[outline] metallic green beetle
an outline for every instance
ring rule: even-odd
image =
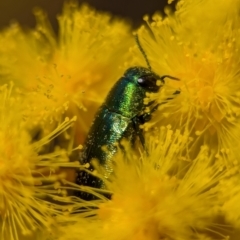
[[[164,83],[164,78],[170,76],[164,76],[160,77],[148,69],[141,67],[134,67],[129,69],[125,72],[123,77],[118,80],[109,93],[105,101],[100,108],[90,129],[80,159],[80,163],[83,164],[89,163],[89,167],[88,170],[93,171],[94,167],[91,163],[91,159],[98,159],[100,165],[104,168],[105,172],[104,177],[107,179],[112,172],[111,162],[113,157],[117,150],[116,142],[117,144],[124,138],[128,139],[131,143],[135,142],[136,137],[139,137],[144,146],[144,139],[139,126],[150,120],[151,114],[157,107],[158,105],[153,107],[149,114],[143,113],[145,108],[147,107],[144,103],[144,98],[146,97],[146,93],[153,93],[158,92],[160,88]],[[83,170],[78,171],[76,183],[82,185],[98,188],[102,188],[103,184],[102,180]],[[83,199],[88,200],[95,199],[91,194],[83,192],[77,192],[76,194]],[[159,86],[156,84],[159,80],[163,83]],[[102,148],[106,146],[107,150]],[[153,101],[149,104],[153,105]]]
[[[141,130],[140,125],[150,120],[152,112],[153,112],[157,109],[158,105],[154,106],[154,102],[152,102],[147,106],[144,102],[144,98],[146,97],[146,93],[156,93],[164,84],[164,78],[167,77],[177,80],[178,79],[167,75],[161,77],[151,71],[149,65],[149,69],[142,67],[134,67],[130,68],[125,72],[123,77],[118,80],[110,91],[105,101],[98,111],[96,115],[85,142],[83,150],[80,157],[80,163],[89,165],[88,170],[92,172],[94,170],[94,166],[91,161],[93,159],[97,159],[104,170],[104,178],[108,178],[113,171],[112,166],[112,160],[114,155],[117,151],[116,143],[120,143],[123,138],[127,139],[130,143],[134,144],[136,138],[138,136],[144,148],[144,138]],[[83,170],[79,170],[77,173],[76,184],[98,188],[104,188],[104,184],[102,180]],[[76,193],[76,195],[85,200],[97,199],[92,195],[82,191]],[[148,114],[144,113],[145,107],[153,107]],[[137,42],[148,64],[146,56],[141,47],[137,38]],[[162,84],[157,84],[157,81],[161,81]],[[179,93],[178,91],[173,94]]]

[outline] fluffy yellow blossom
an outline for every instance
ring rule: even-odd
[[[231,173],[232,177],[235,172],[227,171],[220,162],[215,159],[215,155],[207,146],[203,146],[195,159],[190,159],[188,155],[188,151],[191,147],[193,142],[187,135],[183,135],[178,131],[174,132],[169,128],[162,127],[160,131],[150,138],[147,143],[149,150],[149,157],[144,154],[139,158],[130,149],[124,157],[121,152],[114,158],[115,162],[114,167],[114,175],[107,184],[109,189],[112,193],[112,200],[102,199],[89,202],[85,202],[85,208],[73,215],[69,215],[68,223],[59,219],[59,229],[49,239],[66,240],[78,240],[80,235],[83,240],[103,239],[116,240],[150,240],[169,239],[180,240],[205,239],[211,240],[222,239],[228,239],[228,235],[234,230],[229,231],[229,225],[225,222],[221,220],[225,213],[222,208],[224,199],[218,200],[222,193],[220,189],[228,187],[224,182]],[[226,191],[225,196],[230,197],[231,195]],[[239,194],[239,188],[235,191]],[[211,162],[215,162],[214,166]]]
[[[59,30],[56,36],[44,13],[36,8],[37,27],[33,30],[24,31],[16,24],[0,33],[0,83],[13,81],[17,88],[13,90],[5,85],[0,88],[0,153],[0,240],[106,240],[221,240],[226,239],[239,240],[240,224],[240,186],[239,172],[240,156],[239,152],[240,134],[239,115],[240,111],[239,56],[239,0],[220,1],[214,0],[185,0],[178,3],[176,12],[166,11],[168,17],[164,18],[156,13],[151,20],[145,16],[146,25],[137,30],[141,46],[136,47],[129,36],[129,26],[120,20],[112,18],[109,14],[98,12],[86,6],[78,7],[75,1],[65,4],[63,12],[58,18]],[[63,174],[58,172],[60,166],[75,167],[83,167],[76,163],[69,162],[69,142],[73,145],[84,138],[96,109],[112,86],[123,73],[123,66],[147,65],[140,48],[145,51],[153,71],[162,76],[169,75],[180,79],[176,81],[166,78],[166,82],[159,93],[146,95],[145,102],[155,100],[155,104],[160,104],[158,110],[154,112],[151,120],[142,127],[149,130],[144,134],[147,152],[136,144],[134,150],[123,142],[126,152],[119,151],[113,158],[113,174],[105,182],[106,189],[97,189],[68,182]],[[77,190],[84,191],[98,196],[98,200],[86,201],[71,195]],[[73,128],[69,128],[75,119],[75,114],[79,117]],[[111,194],[111,199],[107,199],[103,194],[107,192]]]
[[[59,190],[60,186],[56,185],[56,182],[62,179],[65,175],[56,173],[57,167],[61,165],[67,165],[68,159],[67,151],[57,150],[51,153],[40,155],[43,146],[59,134],[71,126],[74,120],[67,119],[48,135],[38,141],[33,142],[31,137],[24,127],[25,125],[20,106],[21,101],[21,97],[12,90],[12,86],[3,85],[0,89],[0,99],[1,103],[0,110],[0,143],[1,141],[0,153],[0,238],[4,240],[18,240],[20,235],[30,235],[35,231],[42,228],[50,230],[55,223],[53,216],[61,214],[64,207],[60,204],[68,201],[64,198],[66,191]]]
[[[149,96],[152,99],[156,99],[161,104],[158,111],[150,124],[145,126],[148,128],[153,124],[163,125],[170,124],[174,127],[189,131],[194,138],[197,137],[197,148],[203,144],[208,144],[213,148],[220,150],[222,149],[234,151],[234,147],[239,148],[240,136],[240,129],[239,118],[240,108],[239,59],[239,49],[240,45],[239,34],[239,1],[180,1],[175,13],[168,13],[167,17],[163,18],[156,13],[151,20],[147,17],[144,18],[148,26],[143,26],[138,33],[142,44],[153,70],[160,75],[168,75],[176,77],[181,81],[174,81],[166,78],[166,87],[160,91],[159,95]],[[146,63],[136,48],[133,53],[137,62],[141,61],[141,66]],[[168,98],[174,98],[165,104],[162,104]],[[175,91],[180,91],[180,94],[174,96]]]
[[[63,13],[58,17],[59,26],[58,35],[54,33],[49,23],[45,13],[38,9],[35,10],[37,25],[34,30],[24,31],[16,24],[7,29],[0,34],[0,74],[4,76],[4,79],[14,81],[15,85],[21,87],[26,98],[26,116],[32,116],[33,121],[29,122],[29,126],[32,124],[49,124],[49,122],[61,121],[64,113],[70,117],[76,115],[78,116],[78,129],[75,131],[87,132],[95,111],[113,84],[122,76],[123,72],[121,68],[127,58],[128,49],[133,40],[130,36],[130,28],[127,23],[119,19],[112,18],[109,14],[98,12],[85,5],[78,7],[77,3],[74,1],[66,3],[63,9]],[[87,109],[87,113],[83,112]]]

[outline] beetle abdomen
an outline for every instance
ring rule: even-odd
[[[114,112],[110,112],[107,107],[103,105],[99,110],[92,125],[91,129],[87,137],[80,159],[80,164],[89,164],[88,170],[93,171],[99,168],[95,165],[101,166],[101,174],[103,174],[103,177],[107,179],[113,171],[112,164],[113,156],[117,150],[117,144],[122,140],[120,139],[125,138],[129,141],[135,137],[135,133],[133,123],[131,119],[125,117],[120,114]],[[103,183],[104,184],[102,180],[83,170],[78,170],[76,182],[79,185],[89,186],[97,188],[104,188]],[[83,192],[78,192],[75,194],[83,199],[88,200],[94,199],[91,194]]]

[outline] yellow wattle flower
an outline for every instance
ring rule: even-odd
[[[150,240],[168,239],[185,240],[200,239],[219,240],[228,239],[229,234],[235,230],[228,231],[229,225],[221,220],[225,213],[224,208],[225,201],[232,195],[224,191],[225,197],[221,199],[222,190],[228,187],[228,177],[237,173],[229,169],[227,171],[207,146],[203,146],[195,159],[189,159],[188,150],[193,142],[187,135],[183,135],[178,131],[174,132],[170,127],[166,128],[162,127],[160,131],[146,141],[149,148],[149,156],[142,154],[140,158],[129,148],[125,155],[120,152],[114,158],[114,175],[107,184],[108,188],[112,193],[111,201],[103,197],[98,200],[82,203],[85,208],[64,219],[58,218],[59,229],[48,239],[69,240],[76,240],[80,237],[86,240],[101,240],[105,239],[114,240]],[[235,191],[239,196],[239,188]],[[95,190],[89,188],[89,192]]]
[[[40,229],[47,229],[51,232],[51,228],[56,224],[54,217],[62,215],[65,207],[63,203],[72,203],[66,197],[66,191],[59,190],[59,186],[55,185],[56,182],[64,178],[64,174],[55,173],[61,164],[70,165],[67,152],[60,149],[48,154],[40,154],[44,145],[71,126],[76,119],[71,120],[67,119],[62,123],[52,132],[38,141],[33,142],[32,138],[26,130],[25,126],[25,122],[22,116],[21,106],[22,98],[17,94],[12,86],[3,85],[0,89],[0,98],[1,102],[0,111],[0,139],[1,143],[0,152],[0,225],[0,238],[4,240],[14,240],[23,239],[19,236],[31,235]]]
[[[157,14],[153,16],[152,21],[145,17],[148,27],[144,26],[140,28],[138,34],[153,70],[160,75],[168,75],[179,78],[180,81],[174,81],[166,78],[166,83],[165,87],[161,89],[159,95],[149,96],[151,100],[155,99],[161,104],[152,121],[144,127],[148,128],[153,125],[158,126],[170,124],[177,129],[184,129],[190,132],[192,136],[198,138],[197,149],[203,144],[208,144],[217,151],[224,149],[234,151],[234,144],[238,149],[240,138],[240,127],[239,120],[240,108],[239,61],[239,51],[240,43],[238,35],[239,35],[239,1],[201,1],[197,3],[188,0],[185,5],[181,0],[175,13],[168,13],[168,17],[164,18]],[[134,48],[135,61],[145,64],[138,50]],[[209,13],[208,9],[213,9],[218,14]],[[229,10],[227,13],[219,11],[224,8]],[[179,95],[173,95],[175,91],[180,91]],[[166,101],[167,98],[173,98],[170,100]],[[232,164],[230,161],[226,164]]]
[[[98,12],[85,5],[78,7],[77,3],[74,1],[66,3],[63,9],[63,13],[58,17],[59,28],[57,36],[53,31],[46,16],[42,11],[37,9],[35,12],[37,23],[36,29],[25,32],[18,26],[14,25],[0,34],[0,74],[4,76],[6,80],[11,79],[18,86],[22,89],[22,93],[26,96],[26,107],[25,114],[35,120],[34,122],[29,122],[29,126],[38,124],[47,125],[52,122],[61,121],[64,114],[71,116],[78,116],[78,127],[76,131],[86,133],[88,130],[94,113],[104,99],[108,91],[116,81],[124,73],[121,68],[126,60],[128,49],[133,41],[130,34],[130,28],[128,24],[121,20],[112,18],[109,14]],[[82,133],[80,138],[84,138]]]
[[[128,26],[119,20],[111,21],[110,16],[96,11],[84,6],[80,8],[74,3],[65,4],[63,13],[59,18],[60,31],[57,38],[53,32],[44,13],[36,9],[36,14],[38,23],[36,29],[25,32],[15,25],[0,34],[0,74],[2,83],[12,80],[19,89],[14,94],[4,85],[0,90],[0,140],[1,144],[0,189],[0,237],[4,240],[26,239],[55,240],[103,239],[118,240],[155,240],[163,239],[185,240],[200,239],[209,240],[238,239],[240,190],[239,186],[239,155],[237,151],[239,146],[239,77],[238,0],[223,1],[189,0],[179,2],[176,12],[163,19],[158,15],[154,15],[153,20],[145,19],[151,32],[144,27],[139,30],[139,39],[154,71],[160,75],[169,75],[180,78],[180,82],[166,79],[166,84],[158,94],[147,95],[146,103],[154,99],[161,104],[158,111],[154,113],[151,121],[143,127],[147,129],[153,126],[161,127],[159,131],[152,128],[146,132],[145,137],[148,155],[140,151],[140,157],[136,152],[139,146],[135,145],[135,152],[127,146],[125,154],[120,153],[114,157],[114,174],[106,184],[113,197],[109,200],[100,194],[103,190],[72,184],[66,181],[63,175],[55,172],[62,166],[79,166],[68,162],[69,150],[61,138],[57,140],[66,148],[60,151],[54,142],[55,152],[50,152],[43,147],[62,132],[74,142],[74,135],[80,137],[77,141],[81,141],[87,131],[96,108],[114,83],[123,73],[121,66],[137,65],[147,66],[141,53],[136,47],[132,49],[132,62],[126,52],[133,41],[129,37]],[[94,201],[85,201],[73,196],[67,198],[66,193],[77,189],[93,193],[101,199]],[[75,119],[69,120],[66,116],[79,116],[70,137],[66,131]],[[34,127],[40,125],[45,133],[40,138],[33,135]],[[221,15],[222,8],[227,11]],[[174,94],[178,89],[181,94]]]

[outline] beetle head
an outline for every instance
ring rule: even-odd
[[[142,67],[131,67],[133,68],[129,68],[124,74],[124,75],[129,81],[133,82],[137,85],[144,89],[147,92],[158,92],[158,91],[163,84],[165,83],[163,79],[159,76],[150,70],[146,68]],[[157,84],[158,81],[161,81],[162,84]]]

